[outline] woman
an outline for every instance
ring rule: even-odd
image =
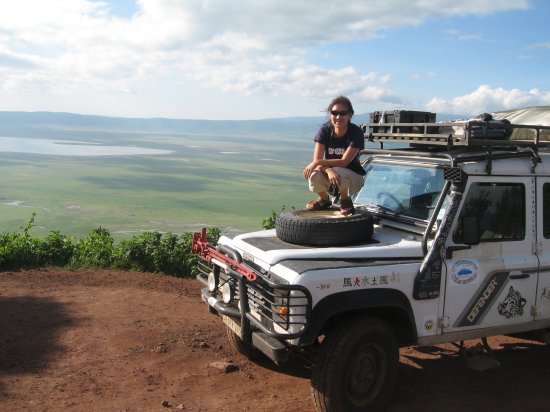
[[[339,96],[332,100],[327,109],[329,121],[321,127],[314,138],[315,144],[312,162],[306,166],[303,172],[304,178],[309,180],[309,189],[313,192],[318,194],[318,198],[307,203],[306,210],[323,210],[331,207],[328,190],[331,185],[338,187],[340,194],[340,206],[341,214],[345,216],[353,214],[355,210],[350,196],[359,191],[363,183],[363,177],[365,173],[357,157],[358,152],[364,148],[364,134],[362,129],[351,122],[354,111],[350,100],[344,96]]]

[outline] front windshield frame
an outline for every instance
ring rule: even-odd
[[[443,175],[443,163],[425,163],[413,160],[395,159],[380,157],[370,157],[363,166],[366,172],[364,185],[354,198],[354,203],[363,207],[375,214],[383,217],[424,224],[428,222],[432,215],[445,183]]]

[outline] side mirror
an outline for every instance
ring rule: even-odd
[[[477,216],[463,216],[461,224],[462,240],[464,244],[469,245],[475,245],[479,244],[480,240],[480,236],[479,219]]]

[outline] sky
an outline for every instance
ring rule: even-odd
[[[468,115],[533,106],[550,105],[550,2],[546,0],[292,0],[0,0],[0,111],[48,111],[111,116],[115,117],[238,120],[321,115],[333,97],[344,94],[352,100],[356,114],[381,110],[425,110],[445,114]]]

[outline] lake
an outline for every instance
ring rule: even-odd
[[[52,155],[71,156],[117,156],[140,155],[166,155],[174,152],[171,150],[153,149],[134,146],[114,146],[108,145],[92,144],[85,142],[49,139],[35,138],[8,137],[0,136],[0,152]]]

